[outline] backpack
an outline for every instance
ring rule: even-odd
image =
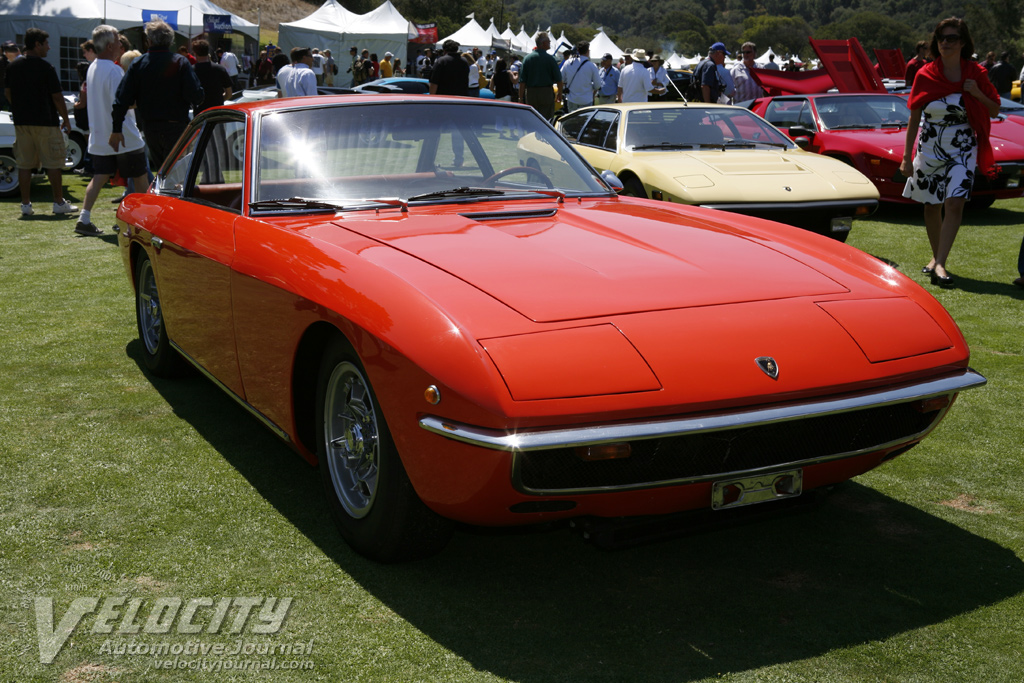
[[[703,101],[702,83],[703,75],[709,67],[715,69],[715,79],[718,80],[716,65],[708,59],[703,59],[693,71],[690,82],[682,92],[688,102],[699,102]]]

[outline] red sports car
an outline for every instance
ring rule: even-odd
[[[118,209],[118,240],[136,296],[136,313],[146,367],[156,375],[173,375],[187,360],[319,469],[340,533],[358,552],[390,562],[432,553],[445,544],[455,520],[481,525],[514,525],[570,518],[619,518],[782,502],[854,477],[904,452],[935,428],[959,391],[985,383],[968,365],[969,351],[956,324],[933,297],[887,264],[849,247],[806,231],[730,213],[616,196],[613,177],[601,178],[533,109],[501,102],[425,96],[302,97],[206,110],[192,122],[147,194],[130,195]],[[520,141],[527,138],[561,160],[556,180],[524,163]]]
[[[906,180],[899,170],[905,148],[906,128],[910,113],[904,95],[876,93],[851,94],[824,93],[807,95],[791,95],[763,98],[753,101],[750,108],[781,129],[807,149],[846,161],[869,177],[879,190],[881,201],[911,203],[902,196]],[[1024,139],[1017,124],[1001,118],[993,121],[991,138],[996,162],[1000,167],[999,175],[993,181],[977,175],[969,206],[973,208],[987,208],[997,199],[1015,198],[1024,195],[1021,173],[1024,168]]]

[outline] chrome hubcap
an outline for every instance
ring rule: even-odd
[[[159,345],[162,328],[162,316],[159,298],[151,263],[147,261],[140,274],[138,307],[140,326],[140,334],[148,352],[152,354],[157,352]]]
[[[379,430],[368,384],[359,369],[353,363],[343,362],[334,369],[329,380],[325,399],[324,434],[327,447],[327,465],[337,498],[350,516],[360,519],[370,512],[377,490],[379,454]]]

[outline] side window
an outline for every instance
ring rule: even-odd
[[[765,116],[766,120],[780,128],[786,129],[795,126],[802,126],[815,129],[808,102],[804,100],[776,100],[770,103]]]
[[[198,168],[195,181],[188,193],[192,197],[200,201],[237,212],[241,212],[243,188],[242,180],[245,149],[245,122],[240,120],[216,120],[206,124],[206,132],[198,151]]]
[[[178,156],[168,169],[166,174],[157,177],[156,185],[160,194],[181,196],[184,189],[192,159],[199,139],[198,130],[181,150]]]
[[[572,142],[578,141],[579,134],[591,114],[583,114],[570,116],[563,119],[559,127],[560,131],[565,138]]]
[[[579,143],[599,147],[604,146],[604,141],[613,122],[615,122],[617,116],[616,112],[602,110],[595,113],[580,135]]]
[[[816,126],[811,111],[809,101],[804,101],[800,110],[798,118],[798,125],[802,126],[811,130],[816,130]]]
[[[609,131],[603,146],[604,148],[614,152],[617,148],[617,143],[619,124],[619,116],[617,113],[610,126]]]

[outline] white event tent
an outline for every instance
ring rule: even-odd
[[[494,37],[488,30],[483,28],[475,19],[474,14],[467,15],[468,22],[454,33],[439,40],[437,44],[442,44],[448,40],[453,40],[459,44],[462,51],[466,51],[474,47],[478,48],[484,51],[488,51],[494,46],[503,46],[504,40],[499,37],[500,45],[494,45]],[[493,28],[493,19],[491,25]]]
[[[614,64],[625,53],[606,35],[602,26],[590,42],[590,55],[592,60],[596,62],[605,54],[611,54]]]
[[[51,49],[47,58],[57,69],[65,88],[77,90],[78,78],[75,64],[83,58],[78,45],[89,39],[94,28],[104,22],[118,29],[141,28],[149,17],[161,17],[177,28],[178,33],[190,38],[204,33],[204,14],[229,16],[233,31],[243,34],[255,44],[259,41],[258,26],[206,0],[177,0],[127,0],[133,4],[111,0],[0,0],[0,34],[4,40],[13,39],[22,40],[28,28],[38,28],[48,32]]]
[[[339,67],[339,78],[334,82],[344,85],[351,76],[347,73],[349,48],[355,46],[361,51],[365,49],[381,58],[389,51],[399,59],[404,59],[409,40],[417,35],[416,29],[388,0],[371,12],[361,15],[346,10],[337,0],[326,0],[323,5],[310,15],[296,22],[280,23],[278,41],[283,51],[287,53],[294,47],[314,47],[321,50],[330,49]]]

